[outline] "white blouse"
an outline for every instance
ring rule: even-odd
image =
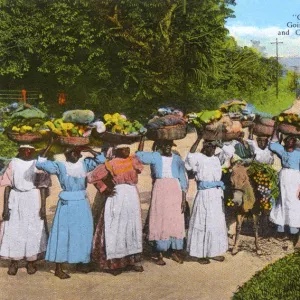
[[[168,157],[164,156],[162,156],[162,178],[173,178],[171,165],[172,165],[173,156]]]

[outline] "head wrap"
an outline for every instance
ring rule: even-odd
[[[28,144],[22,144],[24,145],[21,145],[20,144],[19,149],[24,148],[34,149],[36,148]]]
[[[130,144],[118,144],[120,145],[116,145],[115,148],[115,149],[130,148]]]

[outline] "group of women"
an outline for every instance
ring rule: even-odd
[[[144,136],[141,140],[137,152],[131,156],[129,145],[120,145],[115,148],[112,157],[96,152],[88,147],[78,147],[70,148],[65,151],[66,162],[50,161],[45,158],[51,142],[37,160],[33,159],[35,149],[29,145],[20,146],[18,156],[12,160],[1,179],[0,186],[5,186],[3,220],[1,227],[0,258],[10,260],[8,275],[17,275],[19,260],[27,260],[27,274],[33,274],[38,270],[35,263],[39,258],[56,263],[55,276],[64,279],[71,277],[62,268],[62,263],[76,263],[78,271],[86,272],[90,270],[89,261],[95,262],[107,272],[117,276],[125,270],[143,272],[141,257],[143,249],[143,233],[139,194],[137,189],[138,175],[143,171],[144,165],[150,165],[153,184],[149,214],[147,220],[147,237],[156,255],[156,263],[162,266],[166,264],[164,257],[168,252],[172,259],[179,263],[183,262],[180,251],[186,249],[190,256],[197,257],[200,264],[208,264],[211,260],[224,261],[224,254],[228,249],[228,242],[224,208],[224,190],[226,185],[222,179],[222,166],[238,161],[244,161],[241,152],[249,146],[256,160],[271,163],[273,159],[272,151],[281,158],[283,167],[280,173],[280,198],[271,213],[271,221],[278,225],[278,231],[283,233],[285,224],[291,227],[291,233],[298,237],[298,229],[300,225],[300,206],[299,195],[300,173],[300,153],[296,148],[296,139],[292,137],[287,138],[283,147],[276,139],[276,129],[268,147],[268,140],[264,139],[254,143],[252,134],[245,148],[242,140],[223,144],[213,141],[204,141],[201,152],[196,152],[203,135],[200,131],[185,160],[172,149],[175,144],[171,141],[164,140],[155,142],[152,152],[144,151]],[[45,207],[48,188],[50,184],[50,174],[57,176],[61,186],[57,207],[50,234],[48,239]],[[92,215],[86,193],[87,183],[94,184],[102,196],[103,204],[94,232]],[[186,237],[184,213],[186,208],[186,194],[188,187],[187,173],[192,174],[197,182],[197,189]],[[94,156],[81,159],[83,150]],[[218,146],[221,150],[215,153]]]

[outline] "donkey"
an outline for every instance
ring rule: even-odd
[[[259,201],[256,201],[254,191],[251,185],[247,171],[249,167],[246,167],[242,161],[238,161],[234,163],[232,168],[231,181],[233,196],[232,200],[237,208],[236,211],[236,232],[234,245],[232,251],[232,255],[238,254],[238,248],[239,240],[242,224],[246,214],[250,212],[253,217],[253,225],[255,237],[255,245],[257,254],[261,255],[261,251],[258,244],[258,223],[259,219],[260,209]]]

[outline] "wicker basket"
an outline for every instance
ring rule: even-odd
[[[185,138],[187,134],[187,128],[186,124],[177,124],[179,125],[168,126],[162,127],[164,128],[152,129],[148,129],[147,133],[146,135],[148,139],[153,140],[179,140]]]
[[[236,139],[240,136],[240,132],[218,132],[210,130],[204,130],[203,132],[203,136],[202,136],[204,140],[217,140],[228,141]]]
[[[141,137],[141,135],[127,135],[115,133],[107,132],[107,131],[100,134],[99,133],[95,133],[95,137],[100,139],[111,144],[116,144],[114,145],[123,144],[132,144],[139,141]]]
[[[22,143],[31,143],[39,141],[43,139],[43,137],[41,134],[35,133],[28,133],[22,134],[10,132],[8,132],[7,135],[7,137],[11,140],[15,142]]]
[[[270,126],[272,126],[272,128],[275,124],[275,120],[274,120],[270,118],[263,117],[259,119],[259,123],[263,125]]]
[[[253,129],[253,134],[254,134],[258,136],[271,136],[273,132],[274,128],[274,126],[270,126],[262,124],[257,123],[257,125],[256,123]]]
[[[249,127],[253,125],[255,123],[251,120],[241,120],[241,124],[243,128]]]
[[[295,126],[290,124],[282,123],[280,125],[279,123],[278,129],[281,133],[289,135],[300,135],[300,129],[298,130],[299,129]]]
[[[87,137],[74,137],[58,136],[58,138],[57,139],[60,144],[64,146],[81,146],[89,144],[89,138]]]

